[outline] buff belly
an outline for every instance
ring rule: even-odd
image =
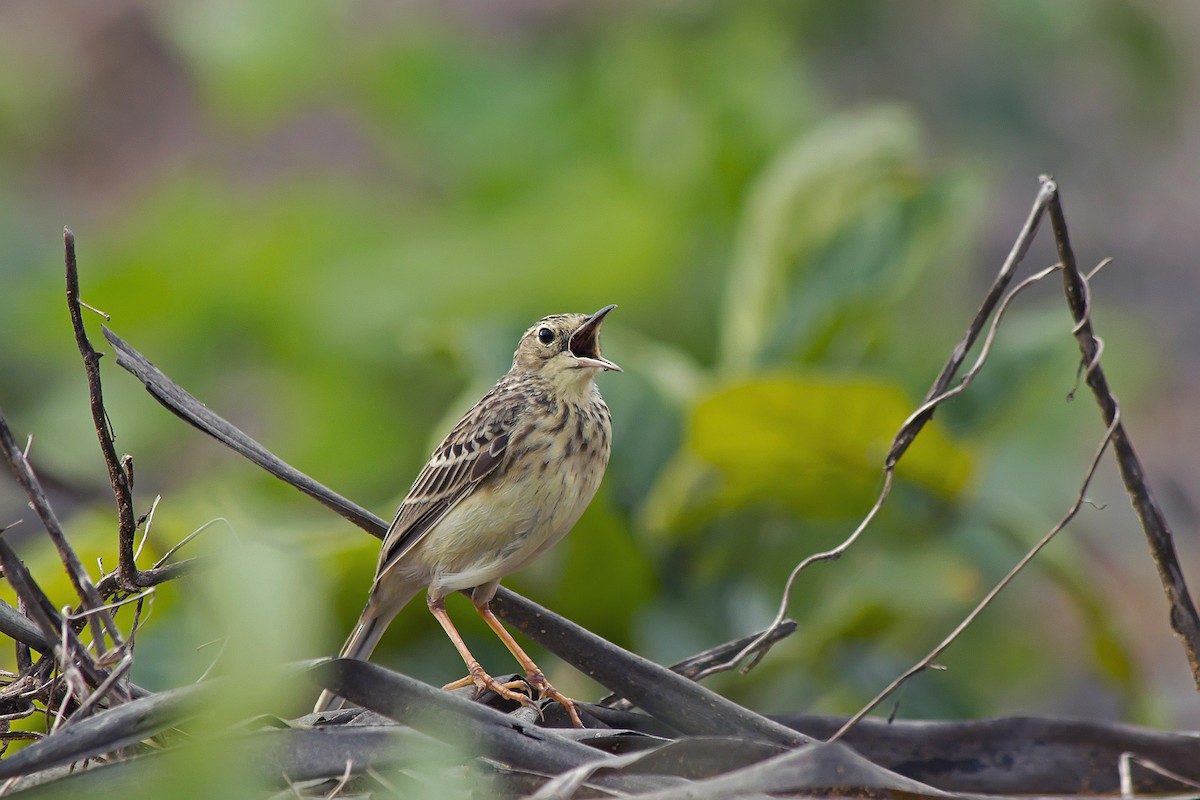
[[[482,486],[458,504],[428,534],[413,554],[413,567],[419,564],[428,576],[431,594],[437,596],[492,583],[523,567],[562,538],[574,526],[594,495],[603,473],[604,464],[582,470],[575,463],[536,464],[542,474],[535,480],[516,480],[518,470],[511,471],[503,479]]]

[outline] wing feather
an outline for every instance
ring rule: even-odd
[[[438,522],[502,463],[518,416],[522,398],[520,392],[503,392],[503,380],[467,414],[435,449],[399,508],[384,540],[376,575],[376,582],[415,547]]]

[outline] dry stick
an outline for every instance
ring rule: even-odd
[[[34,667],[30,645],[18,638],[14,637],[15,649],[15,659],[18,674],[26,674]],[[18,606],[16,610],[26,622],[25,611],[26,604],[23,598],[18,598]],[[37,638],[41,637],[35,626],[32,632],[36,634]],[[12,608],[5,602],[4,612]],[[0,528],[0,533],[4,532]]]
[[[99,363],[101,356],[93,347],[88,339],[82,318],[74,235],[69,229],[64,229],[66,280],[66,296],[76,343],[84,363],[89,393],[91,414],[112,487],[118,512],[118,572],[120,589],[133,592],[160,582],[138,570],[135,560],[134,551],[137,524],[132,497],[132,464],[126,467],[116,451],[103,401]]]
[[[795,632],[798,626],[792,619],[786,621],[763,632],[768,638],[762,638],[762,634],[754,634],[711,648],[672,665],[669,669],[694,681],[699,681],[709,676],[732,668],[730,661],[730,654],[743,652],[746,646],[758,641],[758,646],[764,650],[768,649]]]
[[[1079,272],[1072,248],[1057,186],[1053,179],[1042,176],[1043,191],[1049,191],[1053,198],[1049,207],[1050,221],[1060,260],[1064,268],[1064,287],[1071,312],[1076,324],[1074,331],[1084,363],[1088,365],[1085,380],[1095,396],[1106,424],[1116,425],[1113,435],[1113,449],[1121,475],[1134,510],[1141,524],[1170,607],[1169,620],[1172,628],[1182,641],[1196,687],[1200,690],[1200,617],[1190,595],[1166,519],[1152,494],[1139,459],[1123,426],[1119,423],[1119,406],[1107,383],[1105,375],[1098,362],[1100,346],[1091,326],[1088,284]]]
[[[70,229],[64,228],[66,282],[66,297],[76,343],[82,357],[86,373],[92,417],[115,497],[118,513],[119,537],[119,570],[124,589],[134,592],[137,588],[136,567],[132,559],[136,522],[133,505],[129,474],[122,466],[116,452],[103,402],[99,365],[101,355],[91,346],[82,319],[74,236]]]
[[[173,555],[196,538],[210,527],[219,522],[223,522],[232,529],[232,526],[226,518],[222,517],[218,517],[207,521],[166,551],[153,565],[155,569],[161,568],[165,562],[169,560]]]
[[[32,577],[13,549],[4,538],[0,535],[0,564],[3,568],[4,574],[15,592],[24,600],[32,620],[39,628],[46,639],[51,653],[61,664],[64,670],[69,666],[68,661],[71,651],[75,654],[75,664],[92,686],[99,686],[107,677],[107,672],[97,666],[71,626],[63,623],[61,616]],[[63,636],[67,639],[65,649],[61,643]]]
[[[105,326],[103,333],[116,352],[117,364],[137,377],[156,400],[177,416],[295,488],[303,492],[377,538],[382,539],[388,527],[387,522],[371,512],[339,495],[289,465],[239,429],[215,413],[164,374],[141,354]]]
[[[2,410],[0,410],[0,448],[15,478],[25,491],[34,509],[55,546],[84,608],[93,609],[103,604],[96,587],[92,583],[80,559],[68,540],[33,470],[13,436]],[[120,642],[119,633],[110,615],[99,614],[88,618],[97,652],[105,650],[104,630],[107,630],[114,643]]]
[[[65,724],[69,724],[84,717],[110,693],[115,689],[116,685],[128,672],[132,667],[134,662],[133,655],[127,652],[121,660],[99,686],[84,699],[65,721]]]
[[[137,579],[139,588],[149,588],[183,576],[192,572],[203,563],[203,557],[196,557],[167,565],[146,570],[138,570]],[[109,596],[127,591],[119,571],[107,575],[96,585],[102,596]]]
[[[753,659],[742,668],[743,673],[753,667],[768,651],[762,645],[772,629],[780,625],[786,617],[794,584],[801,572],[813,563],[837,560],[858,538],[878,513],[892,489],[896,464],[919,433],[932,417],[938,405],[964,389],[982,362],[953,389],[948,391],[951,382],[1006,291],[1034,238],[1042,217],[1053,197],[1053,191],[1042,185],[1028,217],[1007,257],[971,323],[927,393],[921,405],[901,426],[894,438],[884,463],[884,481],[877,499],[855,530],[842,542],[832,549],[808,556],[794,567],[786,581],[777,614],[766,630],[729,661],[729,665],[741,663],[753,653]],[[1035,279],[1042,279],[1050,271],[1043,271]],[[1031,280],[1018,287],[1013,293],[1025,287]]]
[[[999,594],[1033,559],[1077,514],[1086,500],[1086,493],[1110,442],[1114,441],[1117,424],[1115,420],[1107,431],[1092,459],[1076,498],[1068,511],[1017,563],[980,601],[964,619],[935,647],[923,658],[894,680],[872,700],[847,721],[828,741],[837,741],[899,687],[915,675],[929,667],[938,656],[947,649]]]
[[[0,535],[0,569],[20,600],[22,608],[28,618],[37,628],[43,643],[39,651],[46,655],[57,655],[59,635],[59,622],[57,612],[31,577],[27,580],[28,572],[5,538]]]
[[[1034,239],[1042,217],[1053,197],[1053,191],[1043,184],[1040,189],[1027,219],[978,311],[944,367],[923,400],[927,407],[929,401],[945,392],[1008,286]],[[893,465],[903,454],[924,425],[933,414],[935,408],[928,408],[927,412],[912,422],[920,421],[910,430],[900,430],[886,461],[886,465]]]
[[[711,675],[731,669],[735,665],[730,662],[731,656],[744,650],[746,645],[759,638],[759,634],[755,633],[712,647],[669,666],[668,669],[696,683]],[[761,648],[768,648],[794,633],[798,626],[793,620],[786,620],[784,624],[771,630],[770,637],[762,641]],[[627,699],[611,693],[596,703],[617,710],[630,710],[635,705]]]

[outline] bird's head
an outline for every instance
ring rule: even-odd
[[[619,366],[601,356],[599,336],[603,319],[617,306],[609,305],[590,315],[578,314],[564,314],[545,317],[527,330],[520,340],[514,358],[513,367],[539,374],[562,388],[585,385],[599,370],[623,371]]]

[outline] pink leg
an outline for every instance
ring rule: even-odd
[[[461,636],[456,629],[444,607],[444,599],[427,596],[427,604],[430,611],[440,623],[468,668],[469,676],[462,680],[449,684],[445,688],[458,688],[472,684],[476,686],[480,694],[489,689],[504,698],[530,706],[534,705],[533,701],[525,695],[512,690],[509,685],[501,683],[488,674],[470,652]]]

